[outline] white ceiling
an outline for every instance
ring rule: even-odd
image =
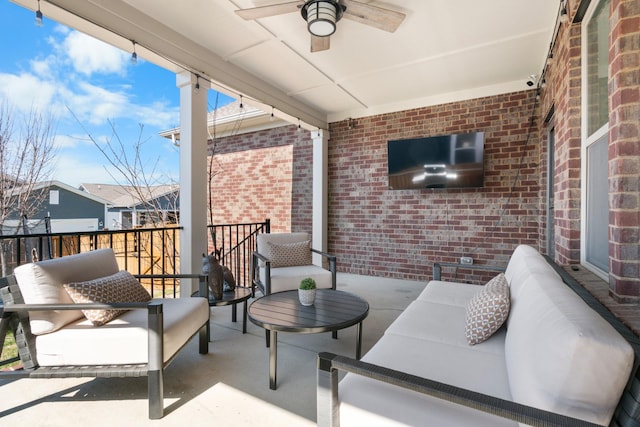
[[[238,9],[280,3],[288,0],[41,0],[44,15],[129,51],[133,50],[131,40],[135,40],[138,55],[176,72],[186,69],[210,79],[213,87],[236,97],[243,95],[246,102],[275,109],[277,114],[290,119],[299,118],[310,128],[325,128],[328,122],[526,89],[527,76],[541,73],[549,49],[559,7],[559,0],[413,0],[359,1],[405,13],[407,17],[395,33],[389,33],[346,19],[339,21],[328,51],[311,53],[306,24],[298,12],[247,22],[233,12]],[[13,0],[19,4],[34,10],[37,0]]]

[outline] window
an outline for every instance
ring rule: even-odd
[[[608,214],[609,210],[608,195],[608,115],[608,88],[609,12],[610,0],[601,0],[592,3],[584,21],[582,46],[583,58],[583,75],[582,160],[581,169],[582,173],[581,206],[581,261],[585,266],[608,281],[609,261],[608,246]]]

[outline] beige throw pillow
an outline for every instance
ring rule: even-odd
[[[80,282],[64,284],[64,288],[75,303],[93,303],[146,302],[152,299],[145,288],[127,271],[121,271],[113,275],[84,282]],[[127,310],[82,310],[86,318],[92,322],[95,326],[99,326],[103,325]]]
[[[503,273],[500,273],[486,284],[469,302],[466,308],[465,319],[465,333],[467,340],[470,345],[474,345],[485,341],[497,331],[507,319],[510,308],[510,301],[509,286]]]
[[[269,258],[271,262],[271,267],[273,268],[294,266],[307,265],[311,264],[310,240],[291,243],[276,243],[268,242],[269,252]]]

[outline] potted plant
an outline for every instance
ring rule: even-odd
[[[298,291],[299,299],[302,305],[307,306],[313,305],[315,300],[316,292],[316,281],[312,278],[304,278],[300,283]]]

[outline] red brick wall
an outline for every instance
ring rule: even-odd
[[[213,197],[213,223],[231,223],[260,222],[271,218],[271,232],[302,231],[311,232],[312,181],[311,176],[312,142],[307,132],[298,132],[297,126],[287,126],[263,131],[217,139],[215,145],[210,144],[210,150],[214,155],[210,160],[216,173],[211,185]]]
[[[640,297],[640,52],[640,8],[637,0],[610,0],[609,89],[609,241],[602,244],[609,244],[609,277],[610,293],[619,300]],[[541,92],[543,115],[553,109],[556,133],[555,192],[556,261],[562,264],[580,263],[581,237],[580,223],[582,215],[580,203],[581,195],[581,114],[582,89],[581,74],[583,64],[581,46],[582,22],[572,22],[580,2],[570,1],[570,22],[561,26],[555,43],[554,58],[547,71],[547,85]]]
[[[640,103],[640,6],[637,0],[611,0],[609,67],[609,196],[610,203],[609,222],[610,289],[618,297],[627,296],[640,297]]]
[[[338,255],[340,272],[420,280],[430,279],[433,261],[457,261],[460,256],[472,256],[477,264],[505,263],[516,244],[530,244],[544,252],[546,231],[545,218],[547,129],[555,128],[554,175],[555,216],[554,221],[556,261],[563,265],[580,262],[581,180],[581,22],[561,25],[538,105],[535,90],[520,92],[339,122],[330,124],[329,159],[329,251]],[[609,111],[610,142],[609,147],[609,243],[611,293],[620,299],[640,296],[640,48],[640,11],[637,0],[611,0]],[[215,151],[226,171],[214,180],[215,197],[234,201],[216,211],[215,222],[260,221],[271,217],[273,231],[311,231],[312,147],[308,133],[290,127],[221,139]],[[386,140],[466,132],[485,131],[485,188],[458,190],[389,190],[387,181]],[[234,183],[253,173],[258,185],[238,190]],[[580,2],[569,1],[572,18]],[[479,279],[458,271],[459,280]],[[533,133],[529,131],[533,109]]]
[[[556,261],[562,265],[580,262],[580,211],[581,189],[581,165],[580,161],[581,145],[581,35],[580,26],[566,24],[561,27],[553,54],[553,60],[545,77],[547,85],[541,91],[541,116],[546,116],[553,107],[553,124],[555,131],[555,154],[554,215]]]
[[[530,120],[539,116],[534,90],[515,93],[363,118],[331,124],[329,148],[329,251],[339,256],[339,271],[359,274],[427,281],[432,276],[431,265],[436,261],[456,261],[462,256],[472,256],[477,264],[506,264],[509,255],[517,244],[524,243],[538,247],[538,235],[543,213],[540,208],[541,174],[545,166],[541,161],[538,126]],[[485,131],[485,187],[481,189],[455,189],[389,190],[387,175],[387,140],[468,132]],[[472,280],[465,272],[459,271],[458,280]]]

